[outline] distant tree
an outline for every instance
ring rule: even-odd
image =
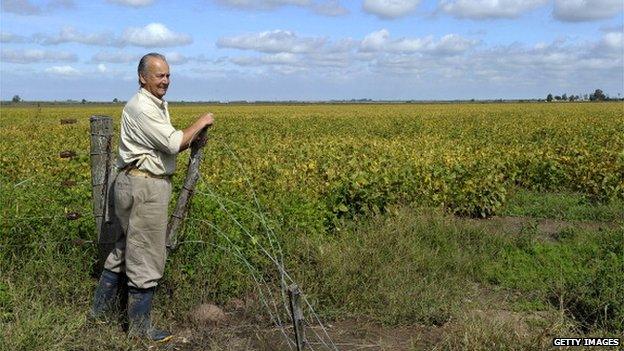
[[[607,99],[606,95],[605,95],[601,89],[596,89],[594,93],[590,94],[589,98],[590,100],[591,101],[603,101]]]
[[[558,95],[554,97],[556,99],[554,100],[560,101],[562,99],[560,95],[559,97]]]
[[[549,93],[547,96],[546,100],[547,102],[551,102],[553,99],[553,95]]]
[[[573,94],[571,94],[568,99],[571,103],[572,102],[578,99],[578,96],[576,96]]]
[[[118,99],[116,98],[114,98],[113,101],[113,103],[118,103]]]
[[[81,103],[84,104],[88,103],[87,102],[87,100],[86,99],[82,99]]]
[[[14,95],[12,99],[13,104],[14,103],[18,103],[22,101],[21,97],[18,95]]]
[[[564,93],[561,97],[561,99],[565,101],[565,100],[569,99],[568,98],[566,93]]]

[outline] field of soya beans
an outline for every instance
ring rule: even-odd
[[[147,345],[124,336],[123,321],[93,326],[86,317],[96,280],[95,225],[91,207],[89,116],[112,115],[116,130],[123,105],[2,105],[0,117],[0,300],[1,350],[78,350],[159,348],[188,350],[293,349],[292,330],[284,287],[295,281],[303,290],[306,333],[309,349],[354,349],[401,350],[434,349],[544,349],[558,336],[623,336],[624,320],[624,105],[620,102],[609,103],[276,105],[169,105],[174,126],[184,127],[199,114],[211,110],[217,119],[210,132],[197,188],[180,236],[181,246],[169,256],[165,276],[156,295],[155,320],[176,332],[176,339],[167,346]],[[178,170],[174,179],[174,197],[183,185],[188,153],[178,157]],[[207,305],[224,312],[218,321],[200,315]]]

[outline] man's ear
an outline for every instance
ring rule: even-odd
[[[146,83],[146,81],[144,77],[142,76],[144,75],[139,74],[139,80],[141,84],[141,85],[145,85]]]

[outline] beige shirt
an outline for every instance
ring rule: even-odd
[[[175,171],[176,163],[176,156],[179,150],[183,135],[182,130],[177,130],[171,125],[167,102],[159,99],[146,90],[141,88],[139,92],[130,99],[123,109],[121,123],[121,133],[119,145],[119,155],[116,166],[120,169],[136,161],[136,165],[139,169],[151,172],[156,175],[171,175]]]

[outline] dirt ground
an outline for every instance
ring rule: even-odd
[[[513,312],[507,302],[510,297],[506,292],[480,289],[479,293],[471,295],[466,301],[468,308],[463,316],[439,326],[414,325],[400,326],[386,326],[367,319],[348,318],[324,323],[323,328],[317,325],[306,327],[305,332],[307,343],[304,350],[353,350],[398,351],[439,349],[439,346],[468,333],[482,331],[469,329],[477,326],[509,334],[516,338],[529,338],[536,333],[534,326],[538,325],[549,326],[558,316],[543,314]],[[289,344],[288,340],[294,340],[293,327],[286,322],[283,328],[276,327],[264,315],[255,313],[259,308],[252,302],[229,303],[222,307],[209,304],[202,305],[189,312],[188,321],[174,329],[175,338],[163,345],[151,345],[148,349],[161,350],[196,351],[201,350],[256,350],[260,351],[279,350],[296,350],[293,342]]]

